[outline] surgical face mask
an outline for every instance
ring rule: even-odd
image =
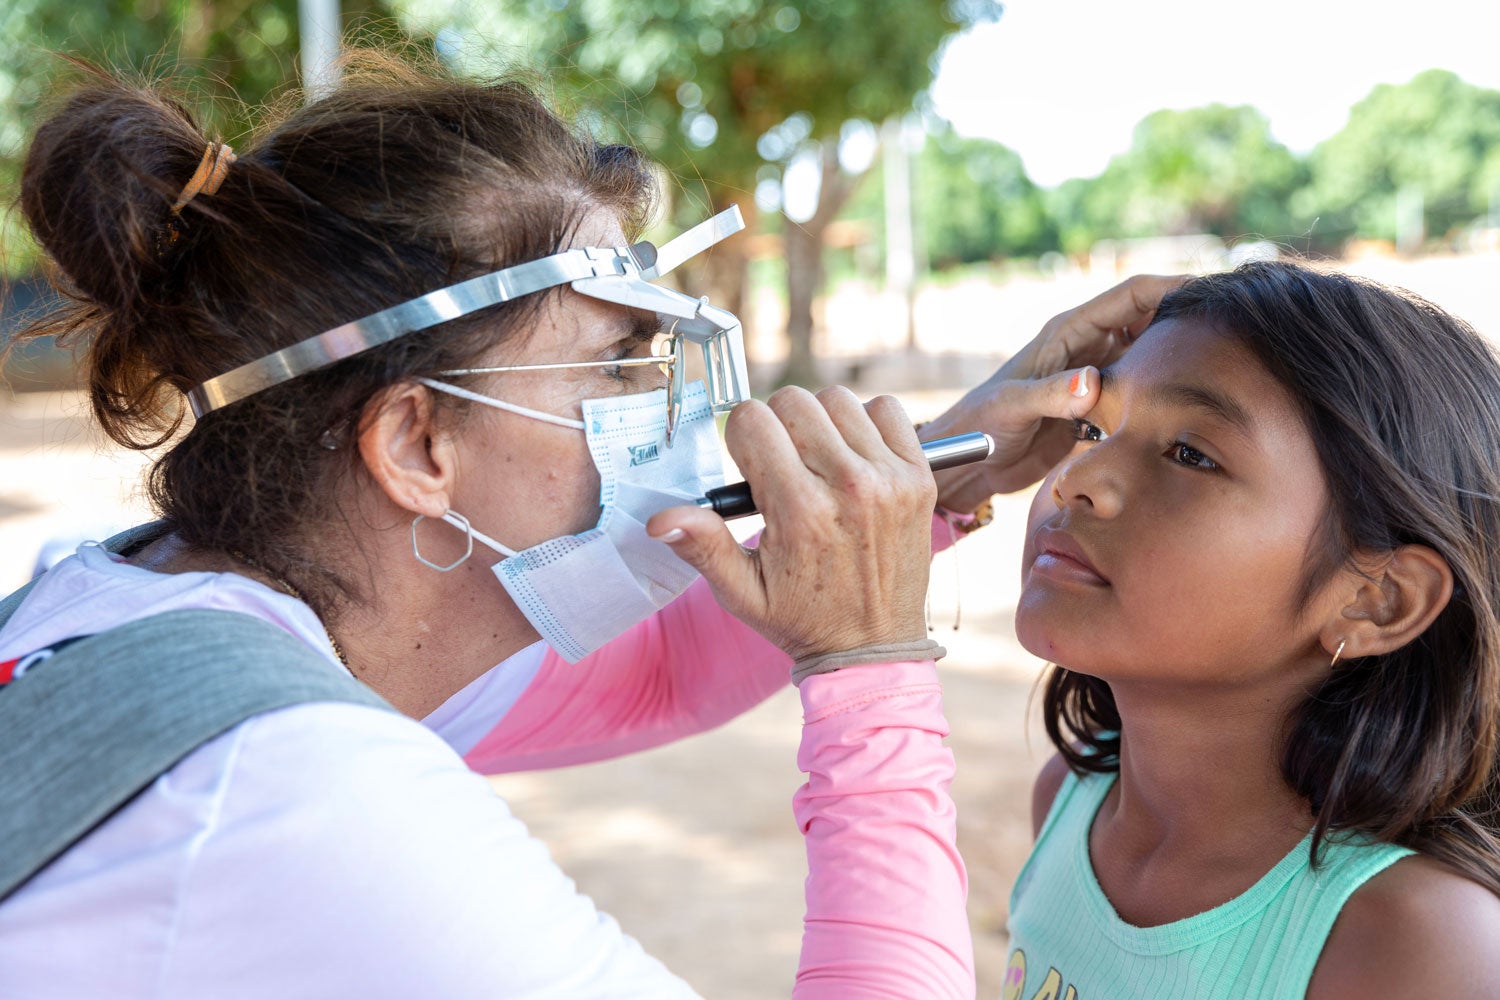
[[[711,402],[705,384],[696,381],[684,391],[672,441],[667,440],[667,389],[583,401],[583,421],[570,420],[516,405],[435,380],[422,379],[430,388],[528,417],[583,430],[600,479],[601,516],[596,526],[582,533],[558,537],[516,552],[471,526],[463,516],[450,511],[443,519],[507,558],[493,564],[493,571],[537,632],[569,662],[576,662],[677,598],[697,577],[696,571],[645,530],[649,517],[667,507],[690,504],[723,481],[723,462]]]

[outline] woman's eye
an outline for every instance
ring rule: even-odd
[[[1074,418],[1073,423],[1073,430],[1074,436],[1078,441],[1095,442],[1104,440],[1107,436],[1099,427],[1082,418]]]
[[[602,370],[607,377],[616,381],[623,382],[627,380],[626,371],[626,366],[616,364],[616,365],[603,366]]]
[[[1216,462],[1209,458],[1200,451],[1183,442],[1175,442],[1168,450],[1167,455],[1170,459],[1178,464],[1191,468],[1210,470],[1215,470],[1219,468]]]

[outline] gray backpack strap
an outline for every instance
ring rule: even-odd
[[[0,862],[1,900],[202,744],[255,715],[306,702],[347,702],[395,711],[380,697],[283,629],[243,613],[208,610],[178,610],[129,623],[66,646],[0,690]]]
[[[2,628],[24,601],[36,584],[35,578],[16,591],[0,600],[0,628]]]

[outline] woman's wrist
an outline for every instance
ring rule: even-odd
[[[930,638],[903,642],[881,643],[838,652],[812,655],[795,660],[791,670],[791,679],[798,687],[807,677],[858,665],[935,660],[946,655],[946,649]]]

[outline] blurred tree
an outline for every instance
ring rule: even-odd
[[[990,140],[959,137],[946,124],[928,137],[915,168],[917,207],[926,257],[935,267],[1012,256],[1033,256],[1056,247],[1056,228],[1044,205],[1041,193],[1028,177],[1019,156],[1010,148]]]
[[[1297,195],[1296,206],[1302,214],[1321,216],[1316,230],[1341,241],[1355,235],[1394,240],[1397,228],[1397,200],[1403,189],[1421,195],[1427,232],[1441,234],[1492,211],[1500,200],[1500,91],[1475,87],[1447,70],[1428,70],[1402,85],[1380,85],[1354,107],[1344,128],[1313,150],[1310,159],[1310,183]]]
[[[932,80],[936,55],[947,38],[974,22],[1000,15],[998,0],[907,0],[901,3],[869,3],[864,0],[789,0],[768,4],[755,0],[518,0],[505,4],[478,4],[444,0],[402,0],[405,17],[438,35],[440,48],[463,66],[515,62],[518,42],[571,93],[663,164],[677,185],[674,216],[679,224],[695,221],[734,202],[750,213],[758,185],[762,203],[781,213],[787,263],[790,357],[782,381],[812,384],[818,380],[811,353],[812,301],[821,283],[823,233],[853,191],[857,175],[837,155],[850,121],[875,122],[908,109]],[[730,241],[714,254],[710,290],[732,308],[741,306],[744,288],[744,241]],[[817,191],[799,211],[800,194]]]
[[[1066,253],[1086,253],[1095,242],[1104,236],[1094,228],[1094,224],[1088,217],[1086,201],[1095,178],[1070,178],[1054,188],[1044,192],[1043,197],[1048,213],[1057,232],[1059,246]],[[1109,232],[1112,236],[1116,232],[1111,225]]]
[[[0,191],[14,199],[28,130],[46,105],[51,84],[71,69],[57,54],[74,54],[103,66],[148,78],[165,77],[196,98],[194,110],[204,128],[232,143],[249,130],[256,107],[297,82],[298,0],[30,0],[6,0],[0,7]],[[394,25],[387,0],[342,0],[345,27],[362,25],[364,31],[388,36]],[[34,253],[22,236],[13,212],[0,232],[0,260],[6,273],[18,274],[34,265]]]
[[[1281,239],[1302,230],[1286,208],[1291,195],[1306,180],[1303,166],[1289,150],[1272,138],[1266,118],[1252,107],[1215,104],[1195,109],[1154,111],[1137,125],[1130,150],[1114,158],[1097,179],[1064,183],[1050,199],[1067,250],[1082,253],[1095,239],[1207,232],[1230,238],[1254,233]]]
[[[935,118],[927,123],[927,130],[912,168],[919,258],[935,268],[1009,257],[1035,256],[1058,248],[1058,232],[1044,192],[1030,180],[1018,155],[1008,147],[988,139],[960,137],[945,120]],[[877,161],[841,216],[867,223],[876,234],[883,234],[883,166]]]

